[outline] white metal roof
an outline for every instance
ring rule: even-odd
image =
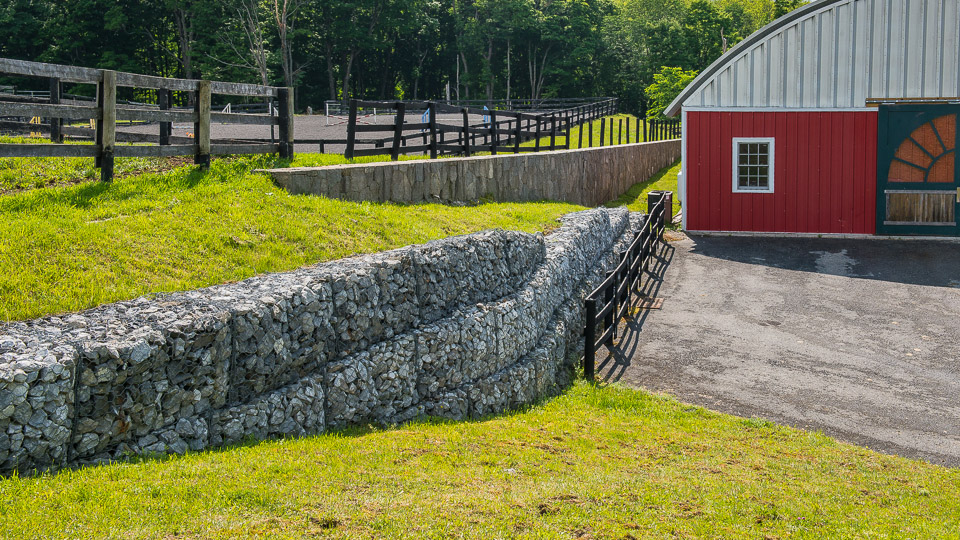
[[[706,69],[670,104],[665,113],[673,117],[684,107],[725,108],[862,108],[868,99],[941,98],[960,98],[960,0],[819,0],[781,17],[741,42]]]

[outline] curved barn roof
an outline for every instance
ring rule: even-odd
[[[704,70],[666,109],[665,114],[675,116],[682,107],[729,108],[863,108],[868,99],[922,98],[929,99],[960,98],[960,0],[819,0],[800,8],[769,24],[740,43]]]

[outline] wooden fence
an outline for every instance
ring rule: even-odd
[[[585,147],[583,138],[586,132],[588,148],[594,146],[594,121],[616,113],[618,104],[616,98],[604,98],[599,101],[577,105],[564,109],[538,113],[458,107],[439,102],[369,101],[351,100],[350,105],[346,140],[299,141],[319,144],[322,153],[325,145],[346,145],[344,156],[350,158],[365,156],[388,155],[395,161],[403,154],[427,154],[434,159],[443,155],[469,156],[479,152],[500,153],[536,152],[571,148],[571,129],[576,126],[587,126],[579,130],[577,147]],[[639,120],[633,121],[636,134],[633,142],[665,140],[680,137],[680,125],[678,120]],[[624,136],[630,141],[631,123],[629,118],[609,118],[599,123],[599,146],[624,144]],[[393,124],[363,125],[357,122],[359,108],[390,111],[394,118]],[[387,135],[379,137],[361,138],[370,133]],[[470,122],[479,116],[483,116],[483,122]],[[526,141],[535,141],[532,145],[522,146]],[[441,115],[447,115],[447,121],[440,121]],[[460,120],[450,123],[451,115]]]
[[[480,152],[488,152],[492,154],[530,152],[569,148],[571,127],[616,112],[617,99],[606,97],[603,101],[581,105],[564,110],[541,113],[481,109],[451,106],[441,102],[367,101],[351,100],[349,107],[349,117],[346,140],[330,140],[318,141],[321,145],[328,144],[346,144],[344,155],[349,158],[374,155],[390,155],[395,161],[401,154],[428,153],[432,159],[442,155],[470,155]],[[359,107],[388,110],[394,113],[394,123],[390,125],[359,125],[357,121]],[[390,133],[388,137],[362,139],[357,136],[366,133]],[[453,123],[441,122],[439,115],[455,115],[461,122]],[[408,122],[407,118],[424,112],[420,122]],[[536,141],[533,146],[525,147],[520,144],[530,140]],[[483,121],[471,123],[471,117],[483,117]],[[356,148],[361,145],[368,145],[374,148]],[[549,136],[549,144],[540,143]]]
[[[48,79],[50,86],[49,97],[43,98],[0,95],[0,120],[8,125],[21,124],[16,118],[43,118],[43,125],[30,125],[30,130],[50,133],[51,144],[0,144],[0,157],[94,157],[103,181],[112,180],[114,157],[144,157],[193,156],[196,164],[208,166],[212,155],[277,153],[282,157],[292,158],[294,153],[293,89],[236,83],[166,78],[113,71],[6,59],[0,58],[0,75]],[[278,115],[211,112],[212,95],[246,96],[278,100]],[[276,126],[279,130],[278,142],[255,140],[211,140],[211,122]],[[92,104],[63,104],[61,89],[64,83],[96,85],[96,102]],[[147,89],[155,93],[157,105],[125,105],[117,100],[117,88]],[[117,134],[117,121],[159,122],[158,135],[134,134]],[[173,122],[194,123],[193,138],[172,137],[171,130]],[[93,135],[94,145],[63,145],[64,134]],[[174,107],[174,92],[190,94],[191,107]],[[95,129],[63,126],[65,120],[94,120]],[[151,145],[117,146],[117,142],[156,143]]]

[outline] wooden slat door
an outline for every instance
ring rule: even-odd
[[[960,105],[916,105],[901,105],[881,106],[879,113],[877,234],[960,236],[960,169],[956,160],[958,137],[960,130]]]

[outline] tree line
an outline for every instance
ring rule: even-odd
[[[746,36],[802,3],[798,0],[7,0],[0,8],[0,56],[21,59],[127,71],[171,77],[196,78],[295,86],[298,108],[320,108],[325,100],[364,99],[445,99],[501,99],[611,95],[620,97],[627,109],[641,113],[653,100],[646,91],[664,67],[675,68],[688,75],[702,69]]]

